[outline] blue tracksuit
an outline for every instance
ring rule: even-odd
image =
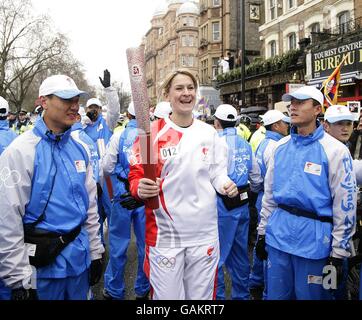
[[[17,136],[15,132],[9,128],[9,122],[6,120],[0,120],[0,156],[5,149]],[[5,287],[5,286],[0,279],[0,300],[6,300],[10,299],[10,296],[11,292],[9,288]]]
[[[112,135],[112,131],[109,128],[105,120],[100,114],[97,119],[94,123],[88,125],[84,128],[84,132],[88,135],[97,146],[98,155],[101,159],[105,150],[102,150],[108,143]],[[108,188],[106,182],[102,187],[103,191],[101,199],[99,199],[99,210],[104,210],[106,216],[109,220],[111,212],[111,201]]]
[[[260,222],[258,228],[258,234],[265,234],[268,253],[268,299],[331,299],[330,292],[323,288],[322,277],[322,270],[326,262],[327,257],[331,255],[338,258],[347,258],[350,254],[350,240],[355,230],[356,216],[356,182],[351,158],[348,148],[325,132],[319,123],[317,129],[311,134],[307,136],[297,135],[296,128],[292,128],[291,135],[280,140],[277,144],[273,155],[270,160],[264,186],[265,193],[263,199]],[[303,216],[297,216],[277,206],[284,205],[311,212],[318,216],[333,217],[333,223],[325,222]]]
[[[9,122],[6,120],[0,120],[0,156],[5,149],[17,136],[15,132],[9,128]]]
[[[267,167],[266,160],[264,156],[266,149],[271,147],[284,136],[279,133],[267,130],[265,139],[260,143],[256,151],[256,158],[260,168],[262,177],[265,178]],[[251,288],[259,286],[264,286],[264,296],[266,296],[266,287],[264,275],[264,267],[263,261],[259,260],[256,255],[254,247],[253,254],[253,262],[252,271],[250,275],[249,282],[250,289]],[[258,213],[258,223],[260,220],[260,215],[262,198],[264,194],[263,190],[259,192],[257,199],[256,206]],[[269,151],[267,157],[269,159]]]
[[[0,193],[12,201],[0,201],[0,208],[1,217],[0,222],[0,261],[6,257],[7,264],[0,266],[0,276],[8,287],[12,287],[16,283],[30,277],[31,273],[27,252],[23,243],[23,224],[30,224],[38,221],[36,227],[42,229],[62,234],[66,234],[78,226],[82,226],[81,232],[75,240],[69,244],[57,257],[54,263],[37,269],[36,275],[37,279],[38,295],[40,299],[86,299],[89,287],[88,276],[88,270],[91,260],[99,259],[104,251],[98,234],[99,230],[96,202],[96,188],[92,166],[89,160],[88,153],[83,144],[71,135],[71,129],[60,135],[56,136],[49,131],[43,119],[37,121],[33,130],[28,131],[16,139],[6,150],[0,158],[0,167],[8,167],[12,175],[6,181],[6,186],[0,184]],[[1,221],[7,221],[5,226]]]
[[[104,276],[105,288],[108,293],[114,298],[119,299],[124,299],[125,291],[124,274],[127,258],[127,251],[131,236],[131,227],[132,221],[137,241],[138,263],[137,277],[135,283],[135,291],[136,295],[141,296],[145,295],[149,290],[150,286],[147,278],[143,270],[143,263],[145,254],[144,250],[145,246],[145,217],[144,206],[133,210],[128,210],[122,207],[119,201],[121,195],[127,192],[125,183],[117,179],[114,189],[114,199],[111,217],[109,224],[109,233],[110,255],[109,262]],[[106,174],[114,173],[113,175],[123,179],[128,179],[129,167],[129,161],[128,156],[138,133],[137,128],[136,120],[132,119],[127,125],[124,131],[119,133],[115,133],[111,139],[106,152],[103,162],[103,168]]]
[[[248,282],[250,266],[248,255],[248,241],[249,213],[248,204],[245,204],[240,207],[231,210],[227,210],[221,198],[219,196],[217,200],[219,225],[220,257],[218,274],[217,299],[225,299],[225,289],[223,272],[222,267],[224,264],[230,274],[232,282],[232,288],[231,299],[249,299],[249,289]],[[237,135],[236,128],[226,128],[218,133],[226,142],[228,146],[228,176],[238,187],[247,185],[249,179],[252,191],[259,191],[262,187],[262,179],[260,175],[260,170],[252,151],[251,146],[243,139]]]

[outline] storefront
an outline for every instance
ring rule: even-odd
[[[338,96],[338,104],[344,104],[342,105],[353,104],[355,101],[361,103],[362,99],[362,47],[361,32],[359,35],[351,37],[346,37],[346,39],[340,39],[340,42],[332,41],[327,44],[323,45],[323,49],[318,46],[312,48],[311,53],[310,65],[312,77],[308,84],[318,86],[316,87],[321,88],[323,83],[332,73],[342,60],[345,55],[348,55],[341,69],[341,78]]]

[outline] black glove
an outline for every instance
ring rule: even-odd
[[[107,88],[111,86],[110,72],[106,69],[105,71],[104,69],[104,75],[103,79],[100,77],[99,76],[100,81],[104,88]]]
[[[342,282],[344,274],[343,269],[343,259],[333,257],[329,257],[327,261],[326,265],[331,265],[335,267],[336,273],[336,277],[337,277],[336,281],[337,289]],[[323,281],[325,277],[331,275],[328,273],[323,275]]]
[[[130,192],[129,192],[122,194],[120,197],[121,200],[120,201],[121,206],[126,209],[131,210],[144,206],[144,203],[137,200],[133,197],[132,196]]]
[[[11,300],[15,300],[19,301],[23,300],[38,300],[36,290],[32,289],[26,289],[22,287],[21,288],[13,289],[11,293]]]
[[[258,237],[255,248],[256,252],[256,256],[261,260],[266,260],[268,256],[268,254],[265,248],[266,246],[265,239],[265,235],[258,235]]]
[[[90,286],[93,286],[99,282],[101,278],[103,271],[104,262],[104,258],[103,257],[100,259],[93,260],[91,261],[90,270],[90,277],[89,282]]]

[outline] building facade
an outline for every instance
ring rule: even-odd
[[[265,0],[261,8],[261,14],[264,20],[259,29],[259,39],[262,45],[261,57],[253,61],[246,69],[245,93],[247,106],[265,106],[271,109],[281,100],[281,96],[291,88],[295,88],[303,84],[320,85],[334,69],[338,60],[342,56],[332,55],[333,52],[353,50],[354,60],[348,62],[350,68],[343,67],[347,73],[352,72],[354,88],[343,89],[343,83],[340,102],[344,102],[350,99],[359,99],[359,81],[361,68],[359,64],[361,39],[360,27],[361,5],[356,3],[361,1],[354,0]],[[219,78],[218,84],[224,101],[233,101],[241,98],[240,87],[240,77],[231,74]],[[318,61],[324,54],[327,59]],[[318,71],[318,66],[323,72]],[[343,93],[344,89],[349,92]]]
[[[179,0],[168,0],[159,7],[156,10],[151,21],[151,27],[146,34],[144,38],[148,94],[151,100],[151,104],[155,105],[160,98],[162,82],[168,74],[178,68],[185,68],[190,70],[193,74],[197,75],[199,66],[198,63],[199,10],[197,1]]]

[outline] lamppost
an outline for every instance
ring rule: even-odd
[[[245,56],[245,0],[240,0],[240,21],[241,49],[241,108],[245,108]]]

